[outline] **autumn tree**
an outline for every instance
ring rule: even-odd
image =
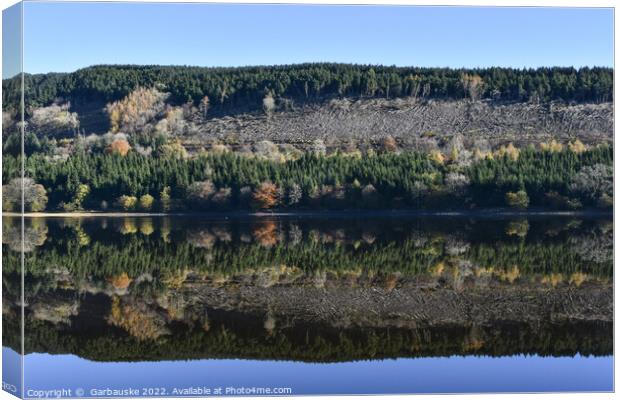
[[[118,138],[120,139],[116,139],[106,148],[106,152],[110,154],[117,154],[125,157],[131,148],[131,147],[126,139],[122,139]]]
[[[138,202],[138,200],[135,196],[131,196],[123,195],[118,198],[118,203],[121,208],[126,211],[134,210]]]
[[[496,152],[497,157],[502,157],[506,156],[512,160],[513,161],[517,161],[519,157],[520,151],[517,147],[514,146],[512,142],[507,145],[502,145]]]
[[[154,198],[150,194],[146,194],[141,196],[139,200],[139,204],[141,209],[147,211],[151,210],[154,202]]]
[[[171,159],[183,159],[188,157],[188,153],[184,146],[178,140],[173,142],[167,143],[159,147],[159,153],[161,157]]]
[[[569,150],[573,152],[573,153],[580,154],[586,151],[587,147],[578,139],[577,139],[573,141],[568,143]]]
[[[303,194],[300,184],[294,183],[289,186],[287,195],[288,201],[289,206],[293,206],[297,204],[301,201]]]
[[[111,131],[116,132],[136,133],[156,116],[164,110],[165,106],[165,101],[168,95],[159,91],[155,88],[149,88],[139,87],[122,99],[107,105],[106,110],[109,116]]]
[[[545,151],[553,153],[557,153],[561,152],[564,148],[563,144],[558,142],[554,139],[550,140],[552,141],[540,143],[539,148],[543,151]]]
[[[53,104],[47,107],[36,108],[32,111],[32,115],[29,121],[30,127],[35,132],[40,135],[46,135],[56,137],[66,137],[73,136],[79,127],[79,123],[78,114],[69,111],[69,104],[60,105]]]
[[[46,191],[43,185],[36,183],[32,178],[16,178],[11,180],[8,184],[2,186],[2,190],[3,210],[10,211],[21,211],[22,197],[23,192],[23,201],[24,211],[39,212],[45,210],[48,200]]]
[[[262,182],[253,192],[252,197],[252,201],[254,208],[261,209],[268,209],[274,207],[278,202],[278,191],[276,185],[270,182]]]
[[[272,114],[275,109],[275,101],[270,91],[263,99],[263,109],[264,111],[268,116]]]
[[[384,151],[389,152],[394,152],[398,151],[398,145],[395,139],[390,135],[388,135],[388,136],[382,139],[381,142],[381,147]]]
[[[210,101],[208,96],[205,96],[201,99],[199,107],[200,111],[202,114],[203,118],[205,118],[206,119],[208,111],[210,105]]]
[[[210,181],[196,181],[189,185],[187,189],[187,197],[188,201],[198,206],[202,207],[208,205],[212,197],[216,191],[214,184]]]
[[[479,75],[475,74],[468,74],[466,73],[461,75],[460,83],[466,96],[467,96],[472,100],[477,100],[481,96],[483,85],[483,80]]]
[[[90,192],[90,187],[85,184],[79,184],[76,189],[72,201],[63,205],[63,209],[66,211],[73,211],[82,209],[82,205],[84,201]]]

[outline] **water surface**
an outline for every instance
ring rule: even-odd
[[[27,219],[25,229],[25,395],[32,397],[51,389],[66,389],[62,396],[101,396],[94,388],[139,389],[140,395],[188,395],[198,388],[290,388],[292,394],[318,394],[603,391],[613,391],[613,235],[611,218],[563,217],[499,218],[375,216],[349,218],[293,217],[234,218],[176,217]],[[5,217],[3,243],[4,356],[15,361],[21,348],[19,332],[20,261],[19,220]]]

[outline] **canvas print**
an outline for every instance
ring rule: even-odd
[[[432,6],[23,1],[3,11],[2,152],[2,320],[3,390],[21,398],[284,396],[306,395],[613,391],[613,16],[613,8],[436,7]]]

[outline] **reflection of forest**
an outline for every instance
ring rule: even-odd
[[[25,230],[26,352],[70,353],[98,360],[130,360],[235,357],[318,361],[461,354],[507,355],[520,353],[549,355],[612,354],[613,261],[613,236],[611,220],[565,219],[524,220],[386,219],[264,219],[225,221],[193,221],[185,219],[151,218],[28,220]],[[19,221],[4,219],[3,271],[5,343],[18,347],[19,247]]]

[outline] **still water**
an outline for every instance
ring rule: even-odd
[[[266,389],[281,394],[443,393],[468,392],[613,391],[613,226],[611,218],[557,217],[534,218],[394,217],[366,216],[362,218],[331,217],[209,218],[183,217],[27,219],[25,229],[25,325],[24,390],[27,397],[35,397],[47,390],[64,390],[61,396],[105,396],[132,389],[131,395],[168,396],[216,394],[267,394]],[[20,300],[20,220],[3,219],[3,349],[4,363],[18,364],[22,344],[19,336]]]

